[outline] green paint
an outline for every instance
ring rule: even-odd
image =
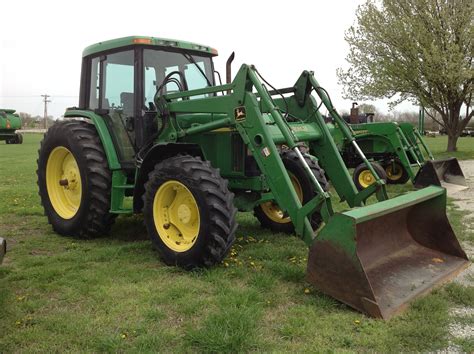
[[[353,132],[353,136],[363,151],[367,156],[376,160],[380,160],[381,156],[387,160],[394,158],[398,158],[400,162],[407,172],[411,180],[414,181],[419,168],[427,160],[433,160],[433,156],[421,135],[413,125],[406,123],[381,122],[375,123],[355,124],[349,125]],[[339,126],[337,124],[331,132],[342,154],[351,149],[351,145],[350,140],[344,137]]]
[[[163,145],[159,156],[144,157],[135,173],[138,179],[142,175],[139,168],[151,160],[154,164],[163,157],[169,143],[175,147],[190,145],[198,148],[204,159],[220,170],[221,175],[229,181],[229,189],[236,194],[236,204],[240,210],[249,210],[263,201],[275,200],[294,222],[296,233],[310,246],[313,242],[315,235],[307,216],[316,211],[320,212],[329,229],[335,228],[342,234],[350,233],[345,226],[339,226],[335,220],[344,219],[355,223],[377,216],[376,210],[398,207],[404,208],[404,198],[377,204],[368,209],[358,208],[350,214],[334,214],[329,194],[323,191],[317,182],[312,181],[319,194],[305,205],[301,205],[279,153],[281,144],[293,149],[302,142],[309,148],[309,153],[324,169],[341,200],[346,201],[350,207],[360,206],[374,193],[379,200],[387,199],[384,182],[378,178],[376,183],[362,192],[358,192],[339,152],[339,148],[370,133],[347,125],[335,110],[326,92],[321,89],[312,72],[304,71],[293,86],[293,91],[285,101],[278,95],[271,95],[263,85],[255,67],[243,64],[230,84],[172,93],[155,98],[155,104],[170,114],[164,129],[154,142]],[[67,111],[65,117],[86,117],[96,126],[107,156],[109,166],[113,172],[112,195],[112,213],[126,213],[131,211],[123,207],[125,191],[135,187],[128,184],[111,136],[103,117],[91,111],[73,109]],[[137,40],[151,40],[153,46],[173,46],[188,50],[199,50],[213,53],[213,49],[186,42],[169,41],[148,37],[128,37],[100,43],[85,49],[84,56],[108,49],[130,46]],[[381,130],[387,135],[373,140],[376,149],[383,149],[390,144],[406,144],[409,139],[401,140],[399,136],[406,127],[370,125],[370,129]],[[319,111],[320,105],[311,94],[313,89],[334,120],[335,125],[327,125]],[[248,164],[249,158],[257,165],[249,175]],[[405,162],[409,158],[404,150]],[[366,158],[362,158],[368,165],[372,169]],[[407,151],[413,155],[417,151]],[[287,121],[286,115],[293,118]],[[164,119],[158,115],[156,119]],[[421,196],[413,195],[415,199]]]
[[[5,140],[11,139],[17,137],[15,132],[17,129],[21,129],[21,119],[17,113],[12,109],[4,109],[0,108],[0,141]]]
[[[97,43],[90,46],[86,47],[82,53],[83,57],[100,52],[113,49],[135,45],[147,45],[183,49],[202,52],[214,55],[217,55],[217,50],[207,46],[195,43],[170,39],[161,38],[145,36],[130,36],[121,38],[109,40]]]
[[[72,109],[68,109],[63,116],[66,118],[85,118],[90,119],[95,126],[107,157],[109,167],[112,171],[116,170],[120,170],[122,168],[119,162],[116,150],[110,133],[103,118],[99,115],[91,111],[86,110]]]
[[[126,178],[123,170],[118,158],[116,150],[110,133],[103,118],[99,115],[87,110],[69,109],[65,112],[64,117],[69,119],[78,118],[84,118],[89,119],[96,128],[103,147],[107,158],[109,168],[112,172],[111,208],[110,212],[119,214],[124,213],[132,213],[131,208],[124,208],[123,206],[125,195],[125,189],[129,188],[133,189],[134,185],[126,187]]]

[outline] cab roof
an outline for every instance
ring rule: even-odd
[[[83,50],[83,57],[89,56],[89,55],[108,50],[133,45],[141,45],[167,47],[178,48],[195,51],[206,53],[215,56],[218,54],[217,50],[208,46],[195,43],[170,39],[145,36],[129,36],[105,41],[94,44],[87,47]]]

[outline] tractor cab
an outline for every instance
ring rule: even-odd
[[[214,85],[214,71],[212,57],[217,55],[217,51],[207,46],[193,43],[150,37],[140,37],[132,36],[98,43],[86,48],[83,53],[79,108],[92,111],[103,116],[117,148],[121,165],[132,167],[136,153],[144,146],[152,141],[158,130],[154,97],[156,93],[165,94],[203,88]],[[189,98],[191,99],[207,97],[210,93]]]

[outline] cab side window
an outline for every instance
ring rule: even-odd
[[[99,108],[99,100],[100,70],[100,61],[99,57],[97,57],[92,59],[91,64],[91,71],[90,90],[89,103],[88,108],[92,110]]]
[[[134,108],[134,52],[131,50],[123,52],[107,55],[104,65],[104,91],[102,104],[102,108],[106,109],[121,110],[125,116],[129,117],[133,116]]]

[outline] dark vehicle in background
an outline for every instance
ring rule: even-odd
[[[2,263],[4,255],[6,254],[6,240],[0,237],[0,264]]]

